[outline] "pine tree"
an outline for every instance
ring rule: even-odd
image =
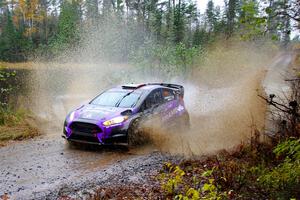
[[[227,7],[226,5],[227,9],[226,12],[227,18],[227,22],[226,33],[227,37],[231,37],[233,34],[235,26],[236,12],[236,11],[238,0],[229,0]]]
[[[270,6],[266,8],[266,12],[268,15],[268,27],[267,25],[269,35],[275,40],[283,41],[283,45],[287,45],[290,39],[291,27],[290,20],[294,18],[289,15],[296,16],[293,12],[293,10],[297,8],[296,4],[292,5],[295,6],[295,8],[290,8],[291,4],[294,2],[289,0],[284,0],[280,1],[270,0],[269,5]]]
[[[31,44],[30,43],[27,39],[23,37],[23,32],[19,31],[17,31],[13,23],[12,16],[10,11],[7,7],[5,14],[4,26],[0,38],[0,59],[6,61],[21,61],[26,59],[26,55],[30,49],[31,48]]]
[[[174,22],[173,26],[174,36],[174,41],[175,43],[179,43],[183,41],[184,37],[185,28],[184,25],[185,25],[184,20],[184,5],[181,0],[179,0],[179,1],[175,8],[174,13]]]
[[[76,46],[78,44],[80,39],[79,34],[79,23],[80,19],[79,10],[79,6],[77,2],[75,1],[69,2],[68,0],[64,0],[62,4],[58,22],[57,33],[51,42],[51,46],[55,54],[67,49],[68,48],[72,48]]]
[[[216,24],[216,18],[214,9],[214,4],[212,0],[208,1],[206,10],[207,26],[208,32],[213,32],[215,24]]]
[[[201,28],[199,24],[199,23],[198,21],[193,35],[193,46],[203,46],[208,42],[207,38],[208,40],[208,33],[204,30],[206,29]]]
[[[250,40],[259,38],[263,36],[265,31],[264,31],[266,24],[266,19],[259,16],[259,3],[255,0],[243,0],[242,4],[241,4],[239,20],[239,30],[241,35],[243,39]]]

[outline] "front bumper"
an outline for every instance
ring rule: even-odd
[[[68,141],[79,143],[89,144],[96,145],[105,145],[103,143],[97,142],[92,142],[84,140],[80,140],[76,139],[68,138],[64,135],[62,135],[62,138],[66,139]]]
[[[102,132],[98,133],[86,132],[81,132],[77,130],[71,130],[70,125],[64,125],[64,128],[62,137],[69,141],[71,141],[90,144],[94,144],[101,145],[119,143],[127,142],[127,132],[128,126],[125,124],[121,124],[116,126],[106,127],[101,127],[94,122],[93,121],[89,121],[83,120],[85,121],[75,121],[78,123],[87,123],[91,124],[96,125],[100,128],[101,128]]]

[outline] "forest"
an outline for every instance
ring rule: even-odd
[[[60,58],[66,59],[65,52],[76,51],[96,43],[103,50],[99,51],[97,47],[89,47],[96,50],[90,56],[119,62],[138,61],[140,57],[145,58],[157,57],[160,51],[165,51],[176,56],[186,57],[180,61],[184,62],[186,66],[191,58],[200,51],[217,41],[229,39],[233,37],[243,40],[257,41],[269,39],[283,46],[287,45],[290,40],[299,40],[299,35],[291,34],[299,29],[300,13],[299,15],[300,3],[296,0],[266,0],[262,1],[250,0],[224,0],[224,6],[215,5],[213,0],[208,1],[205,12],[200,13],[197,2],[186,0],[127,0],[123,1],[119,0],[31,0],[0,0],[0,61],[17,62],[39,59],[47,61]],[[171,62],[166,56],[161,59],[167,62]]]

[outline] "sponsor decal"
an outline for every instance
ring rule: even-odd
[[[162,118],[162,121],[166,121],[173,117],[173,116],[181,113],[185,110],[184,106],[180,105],[177,107],[176,107],[169,112],[165,114]]]

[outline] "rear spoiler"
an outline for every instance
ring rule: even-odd
[[[184,96],[184,87],[180,85],[176,84],[162,83],[150,83],[146,85],[158,85],[174,89],[179,96],[183,98]]]

